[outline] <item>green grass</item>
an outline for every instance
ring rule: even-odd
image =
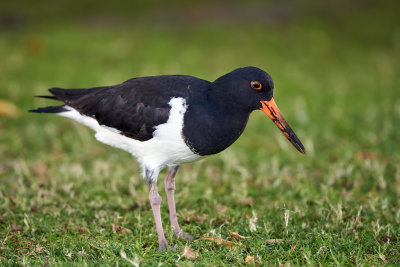
[[[50,7],[42,1],[43,13],[18,8],[9,3],[4,14],[15,12],[24,19],[14,28],[2,27],[0,38],[0,100],[15,104],[19,111],[18,117],[0,116],[0,265],[131,265],[121,254],[125,252],[127,258],[142,265],[245,265],[246,256],[258,257],[257,265],[367,265],[400,264],[400,62],[400,27],[395,9],[389,1],[376,4],[367,1],[362,7],[355,4],[316,6],[308,2],[293,7],[274,4],[254,6],[256,10],[280,10],[281,17],[270,21],[249,21],[245,15],[221,20],[216,16],[198,22],[191,9],[213,10],[214,4],[175,6],[170,17],[155,19],[161,14],[160,7],[150,5],[128,13],[123,6],[111,8],[114,20],[99,21],[106,9],[76,12],[79,6],[67,10],[64,3]],[[174,239],[169,228],[168,210],[162,184],[164,172],[160,175],[160,193],[164,200],[162,216],[168,242],[177,245],[177,251],[157,252],[157,238],[148,197],[148,188],[140,176],[139,166],[130,155],[97,142],[92,131],[65,118],[27,113],[28,109],[53,104],[50,100],[34,99],[33,95],[44,95],[49,87],[79,88],[118,83],[136,76],[179,73],[192,75],[211,80],[235,68],[250,65],[259,66],[271,74],[275,83],[275,99],[286,118],[308,150],[306,157],[297,152],[262,112],[254,112],[242,137],[226,151],[198,162],[183,165],[178,173],[176,198],[180,224],[184,230],[197,237],[214,236],[228,239],[231,231],[247,237],[236,250],[205,241],[190,242],[191,249],[199,252],[198,260],[181,258],[186,242]],[[130,229],[132,233],[113,232],[112,224]],[[278,243],[268,243],[269,239],[284,239]],[[182,11],[188,12],[189,16],[182,20]],[[60,16],[53,15],[52,10],[60,12]]]

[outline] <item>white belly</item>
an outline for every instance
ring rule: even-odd
[[[157,126],[152,138],[146,141],[139,141],[122,135],[119,130],[99,124],[95,119],[81,114],[72,107],[66,106],[69,111],[58,113],[58,115],[70,118],[91,128],[96,131],[95,137],[99,141],[108,145],[127,151],[137,158],[142,168],[142,175],[145,176],[146,169],[157,174],[160,170],[167,166],[179,165],[180,163],[198,160],[201,156],[193,153],[183,140],[182,132],[183,124],[183,118],[187,108],[185,99],[181,98],[172,98],[169,103],[171,107],[168,121]]]

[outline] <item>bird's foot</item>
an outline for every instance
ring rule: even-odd
[[[163,251],[167,249],[168,249],[169,245],[168,247],[168,243],[165,239],[163,240],[159,240],[159,247],[158,251]]]
[[[168,249],[172,251],[176,251],[176,246],[174,245],[170,246],[166,240],[163,240],[159,241],[159,247],[158,251],[164,251]]]
[[[189,234],[180,230],[175,232],[175,236],[178,238],[183,238],[187,241],[189,241],[193,240],[193,237]]]

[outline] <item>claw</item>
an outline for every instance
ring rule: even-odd
[[[190,241],[193,240],[193,236],[192,236],[189,234],[185,232],[180,233],[183,234],[183,238],[184,237],[186,241]]]
[[[159,241],[159,247],[158,251],[164,251],[169,248],[168,244],[166,240],[161,240],[163,241]]]
[[[180,230],[181,231],[175,232],[175,236],[178,238],[179,238],[183,237],[186,241],[190,241],[193,240],[193,237],[189,234]]]
[[[168,250],[173,251],[177,251],[177,246],[175,245],[168,245],[167,241],[166,240],[159,242],[159,249],[156,251],[161,252]]]

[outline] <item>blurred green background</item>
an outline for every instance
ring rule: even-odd
[[[41,1],[1,1],[0,9],[0,264],[73,262],[81,263],[128,264],[120,255],[121,250],[144,264],[174,263],[181,251],[155,254],[156,246],[151,212],[147,203],[147,187],[141,180],[138,164],[128,154],[97,142],[92,131],[67,119],[49,115],[30,114],[26,110],[55,103],[32,96],[46,94],[49,87],[82,88],[116,84],[133,77],[166,74],[187,74],[212,81],[237,67],[256,66],[267,71],[274,78],[276,103],[309,152],[305,157],[296,151],[262,112],[254,112],[242,137],[227,151],[197,163],[184,165],[177,179],[177,207],[181,222],[189,221],[183,228],[199,236],[214,235],[226,237],[231,230],[252,237],[245,245],[248,250],[228,251],[222,247],[213,250],[206,244],[195,243],[191,246],[200,252],[199,264],[244,264],[245,255],[259,256],[261,264],[372,264],[395,263],[399,261],[400,191],[400,27],[397,1],[217,1],[140,1]],[[116,236],[110,227],[111,223],[130,228],[134,234]],[[249,219],[244,214],[258,217],[256,231],[249,230]],[[190,212],[207,216],[207,224],[191,219]],[[216,204],[230,207],[225,215],[213,208]],[[267,244],[265,240],[282,237],[283,244]],[[169,228],[166,206],[163,206],[164,229]],[[212,218],[228,221],[221,226],[212,222]],[[77,227],[85,227],[87,232],[76,231]],[[290,214],[287,224],[283,215]]]

